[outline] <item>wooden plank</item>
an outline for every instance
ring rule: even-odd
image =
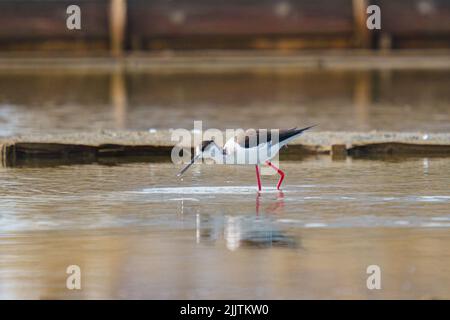
[[[368,0],[353,0],[354,29],[355,35],[355,42],[357,47],[362,48],[369,48],[371,43],[371,35],[366,25],[367,15],[366,11],[368,6],[369,2]]]
[[[110,0],[110,31],[111,47],[111,51],[112,55],[116,56],[120,56],[123,54],[125,38],[125,30],[127,22],[127,4],[126,0]]]

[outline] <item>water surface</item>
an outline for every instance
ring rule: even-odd
[[[68,72],[0,74],[0,136],[21,134],[78,131],[94,131],[102,129],[119,129],[138,130],[180,128],[193,129],[193,120],[202,120],[205,128],[282,128],[320,124],[320,131],[366,131],[371,130],[425,132],[450,132],[450,71],[395,71],[391,70],[375,71],[310,70],[291,72],[260,72],[216,74],[195,74],[110,73],[98,74],[78,71],[72,74]]]
[[[334,162],[326,156],[294,162],[282,162],[281,167],[287,174],[282,192],[275,190],[276,176],[263,176],[263,193],[257,194],[253,167],[197,165],[180,180],[175,177],[178,167],[170,163],[137,163],[114,166],[96,165],[63,166],[40,168],[0,168],[0,298],[328,298],[450,298],[450,194],[448,186],[450,179],[450,160],[445,158],[393,159],[389,161],[348,159]],[[66,268],[70,265],[80,265],[82,272],[82,291],[66,290]],[[366,286],[366,267],[374,263],[382,268],[382,289],[370,291]]]

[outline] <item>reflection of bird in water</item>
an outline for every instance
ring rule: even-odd
[[[285,247],[292,248],[299,247],[299,242],[297,237],[286,234],[286,232],[277,227],[271,219],[253,216],[213,216],[206,214],[196,214],[196,243],[214,243],[223,237],[227,248],[233,251],[241,247],[253,247],[257,248],[278,247]]]
[[[284,194],[281,190],[277,195],[277,201],[268,206],[265,210],[265,212],[274,214],[278,214],[283,212],[284,206]],[[255,211],[256,209],[256,215],[260,215],[260,202],[261,194],[257,192],[256,201],[256,206]]]
[[[223,235],[227,248],[233,251],[241,247],[254,247],[258,248],[277,247],[299,247],[299,239],[290,235],[277,226],[271,216],[259,216],[259,203],[261,195],[259,193],[256,199],[256,215],[241,215],[237,216],[231,215],[224,216],[220,215],[196,214],[195,222],[196,226],[196,243],[213,243],[220,239]],[[263,212],[278,214],[282,212],[284,205],[284,194],[280,191],[277,195],[276,202],[269,205]]]
[[[279,150],[312,126],[301,129],[294,128],[285,130],[275,129],[270,130],[266,129],[257,130],[251,129],[241,133],[228,140],[223,149],[212,140],[203,141],[201,145],[197,147],[197,151],[188,164],[179,172],[178,176],[181,176],[198,158],[208,159],[212,159],[219,164],[228,164],[255,165],[258,186],[258,190],[261,191],[261,182],[259,166],[265,164],[273,168],[280,176],[276,189],[280,189],[281,184],[285,176],[284,172],[271,163],[271,160],[278,154]]]
[[[270,219],[255,218],[251,219],[240,216],[234,217],[232,216],[227,218],[225,222],[224,233],[227,248],[234,251],[240,247],[254,247],[258,248],[275,247],[297,247],[298,245],[296,238],[287,234],[283,231],[275,226]]]

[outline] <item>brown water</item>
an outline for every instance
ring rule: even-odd
[[[281,162],[287,175],[282,193],[275,190],[276,176],[263,176],[264,190],[259,197],[256,192],[254,168],[205,165],[197,165],[181,180],[175,177],[178,167],[170,163],[138,163],[115,166],[88,165],[39,168],[0,168],[0,298],[313,298],[443,298],[450,299],[450,158],[393,159],[388,161],[350,159],[334,162],[327,156],[296,162]],[[82,273],[82,291],[72,291],[65,288],[68,265],[80,265]],[[366,267],[377,264],[382,270],[382,290],[368,290],[366,286]]]
[[[257,73],[201,74],[183,74],[119,73],[107,74],[77,73],[0,74],[0,136],[29,133],[109,129],[124,129],[139,130],[177,128],[193,128],[193,120],[203,120],[205,128],[252,128],[305,126],[311,124],[319,124],[321,131],[333,130],[362,131],[372,130],[450,132],[450,71],[397,71],[385,70],[381,71],[317,71]]]

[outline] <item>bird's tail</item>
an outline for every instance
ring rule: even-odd
[[[297,129],[297,127],[292,128],[282,133],[280,133],[279,140],[281,145],[283,146],[294,139],[300,135],[305,131],[318,125],[313,125],[301,129]]]
[[[307,130],[309,129],[317,126],[317,124],[310,126],[300,129],[295,128],[293,129],[297,132],[296,135],[302,133]]]

